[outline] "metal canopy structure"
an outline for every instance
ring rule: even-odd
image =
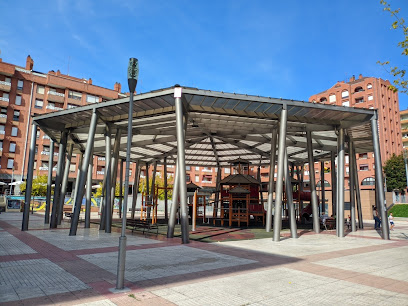
[[[374,114],[374,110],[317,104],[307,102],[219,92],[184,87],[182,100],[185,114],[187,118],[185,140],[186,165],[214,167],[227,166],[232,159],[240,157],[254,164],[269,165],[272,131],[277,128],[282,108],[286,107],[288,112],[286,142],[289,162],[302,163],[307,162],[307,148],[306,131],[311,131],[315,160],[330,159],[330,152],[337,150],[337,130],[341,128],[347,129],[347,133],[354,141],[356,152],[372,152],[373,148],[370,121]],[[176,164],[177,150],[175,105],[173,94],[174,89],[168,88],[134,96],[133,106],[133,128],[131,161],[150,162],[157,161],[161,163],[166,156],[168,164]],[[61,141],[61,132],[68,130],[70,135],[68,142],[74,143],[74,153],[83,152],[86,144],[92,113],[95,109],[99,116],[99,120],[96,129],[93,155],[105,156],[105,135],[106,125],[110,126],[111,132],[114,136],[117,129],[122,129],[119,156],[124,160],[126,151],[129,98],[115,100],[37,116],[33,119],[43,131],[57,143]]]
[[[134,96],[130,105],[130,97],[42,115],[34,117],[30,148],[27,179],[26,202],[30,201],[37,125],[55,142],[59,144],[59,156],[52,212],[51,227],[56,227],[57,215],[62,213],[65,181],[68,174],[69,160],[73,152],[83,154],[83,160],[77,181],[78,189],[76,193],[70,235],[75,235],[78,224],[80,209],[86,181],[91,186],[92,177],[87,175],[92,166],[92,155],[105,156],[107,161],[105,179],[108,190],[115,186],[118,160],[124,160],[130,147],[130,160],[137,163],[139,174],[141,164],[172,164],[176,165],[173,194],[174,200],[170,212],[167,237],[173,237],[177,210],[179,203],[181,210],[182,241],[187,244],[189,240],[186,179],[185,166],[227,167],[231,161],[240,158],[254,165],[268,165],[270,170],[266,219],[266,230],[271,231],[273,201],[275,212],[282,211],[284,181],[291,182],[289,167],[302,167],[306,162],[309,166],[311,201],[313,212],[313,228],[316,233],[320,232],[319,221],[319,206],[317,198],[314,165],[316,161],[330,160],[334,170],[337,157],[337,171],[332,171],[334,211],[337,217],[337,235],[344,238],[344,184],[345,152],[355,158],[356,153],[374,152],[376,173],[377,202],[382,218],[387,219],[382,182],[381,159],[379,148],[377,110],[310,103],[306,102],[196,89],[177,86]],[[106,191],[105,217],[101,217],[100,229],[110,232],[112,195]],[[362,227],[361,207],[356,163],[350,173],[354,183],[350,191],[352,195],[356,190],[357,207]],[[296,239],[297,233],[293,199],[289,196],[286,202],[290,211],[291,236]],[[274,213],[274,240],[279,241],[283,214]],[[22,230],[27,230],[29,211],[24,210]],[[384,222],[383,239],[389,239],[388,223]],[[275,165],[277,165],[276,190],[274,189]],[[291,195],[291,186],[289,182],[286,187],[287,194]],[[217,186],[221,179],[220,170],[217,174]],[[351,205],[352,213],[355,217],[355,204]],[[134,114],[129,118],[130,107]],[[66,158],[68,166],[63,170]],[[113,149],[110,143],[114,138]],[[355,230],[355,218],[352,225]]]

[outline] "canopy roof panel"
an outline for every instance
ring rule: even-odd
[[[290,161],[297,163],[307,162],[306,139],[306,131],[312,131],[313,147],[316,159],[328,159],[331,151],[337,151],[337,136],[336,131],[340,128],[345,128],[347,135],[353,139],[357,152],[373,152],[373,144],[370,119],[375,115],[375,110],[321,104],[281,99],[220,92],[183,87],[183,104],[186,117],[186,164],[197,166],[228,166],[230,161],[240,157],[254,164],[268,164],[270,156],[272,131],[278,127],[279,119],[283,108],[288,109],[287,136],[286,142]],[[155,160],[161,162],[166,157],[169,164],[175,164],[177,153],[176,124],[174,93],[174,88],[172,87],[133,96],[133,128],[131,161],[151,162]],[[120,149],[120,157],[125,158],[126,152],[129,97],[116,100],[99,103],[37,116],[33,119],[46,134],[56,142],[60,141],[62,131],[68,130],[70,134],[69,141],[74,143],[76,152],[83,151],[86,145],[91,116],[95,110],[99,115],[99,119],[95,137],[94,155],[105,156],[105,141],[106,125],[110,126],[113,139],[117,129],[122,129]]]

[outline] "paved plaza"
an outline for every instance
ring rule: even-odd
[[[408,305],[408,219],[396,218],[396,228],[391,232],[391,240],[382,240],[370,221],[365,222],[365,229],[352,233],[348,232],[345,238],[337,238],[334,230],[315,234],[309,230],[298,230],[299,239],[288,238],[290,233],[284,230],[282,240],[277,243],[272,241],[272,232],[267,238],[255,239],[222,240],[210,243],[191,240],[191,244],[181,245],[179,237],[168,239],[163,235],[127,231],[127,254],[125,284],[129,291],[114,293],[118,256],[119,229],[113,229],[111,235],[99,230],[95,223],[90,229],[84,229],[81,222],[76,236],[68,236],[70,223],[66,220],[56,229],[50,230],[48,225],[44,225],[44,217],[39,214],[30,215],[29,231],[21,232],[22,213],[1,213],[0,218],[0,304],[5,305],[257,305]],[[210,227],[199,227],[198,231],[210,233],[214,230]]]

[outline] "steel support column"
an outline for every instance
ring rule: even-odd
[[[336,153],[332,151],[331,154],[331,172],[332,192],[332,215],[334,216],[336,215],[337,207],[337,183],[336,168],[335,163]]]
[[[349,190],[350,198],[350,214],[351,228],[352,232],[356,232],[356,207],[355,194],[356,196],[355,190],[355,186],[354,165],[354,160],[352,156],[355,155],[355,151],[354,146],[352,139],[349,139],[349,143],[348,141],[349,147],[349,180],[350,186]]]
[[[123,159],[121,159],[119,160],[120,166],[120,171],[119,188],[119,218],[122,218],[122,213],[126,214],[128,212],[122,212],[123,196],[123,171],[124,163]]]
[[[313,229],[315,233],[319,233],[320,232],[319,209],[316,188],[315,171],[314,164],[314,160],[312,142],[312,135],[310,131],[306,131],[307,141],[308,160],[309,168],[310,187],[311,193],[311,200],[313,219]]]
[[[49,164],[48,175],[47,184],[46,199],[45,218],[45,224],[49,224],[50,222],[50,211],[51,201],[52,181],[53,164],[54,154],[54,141],[52,140],[50,141]]]
[[[164,198],[165,210],[165,222],[168,222],[168,192],[167,190],[168,186],[167,169],[167,157],[164,157],[164,161],[163,165],[164,171],[164,194],[165,200]]]
[[[90,228],[91,209],[92,189],[92,182],[93,162],[93,158],[91,158],[89,162],[88,172],[87,174],[86,193],[86,199],[85,218],[85,228]]]
[[[66,160],[65,163],[65,169],[63,175],[61,187],[61,191],[59,199],[58,208],[59,213],[58,214],[58,220],[57,218],[58,225],[60,225],[63,217],[63,210],[65,199],[66,192],[68,184],[68,179],[70,168],[72,156],[73,148],[74,144],[72,142],[68,147]]]
[[[29,158],[27,174],[26,188],[25,197],[25,201],[23,214],[22,227],[22,231],[28,231],[29,219],[30,205],[32,189],[33,177],[34,170],[35,152],[36,142],[37,128],[37,124],[33,122],[32,127],[30,145]]]
[[[282,223],[282,203],[283,187],[284,167],[286,140],[287,116],[287,110],[285,106],[282,109],[281,114],[279,130],[279,135],[278,158],[277,181],[276,183],[274,219],[273,230],[273,239],[276,243],[280,241],[280,234]]]
[[[92,152],[93,150],[95,133],[98,120],[98,113],[94,110],[92,114],[90,125],[85,153],[83,158],[79,180],[79,185],[76,194],[74,211],[71,223],[70,231],[69,235],[72,236],[76,235],[79,219],[80,212],[85,185],[87,173],[89,165],[90,160],[92,157]]]
[[[325,183],[324,166],[324,161],[321,161],[321,196],[321,209],[322,213],[326,214],[325,205]]]
[[[106,191],[106,190],[110,190],[110,185],[111,179],[110,175],[111,149],[111,130],[110,125],[106,125],[105,130],[105,168],[104,179],[102,189],[102,198],[100,210],[101,214],[100,215],[100,219],[99,230],[105,230],[106,222],[106,206],[108,202],[108,200],[110,201],[110,192],[109,195],[109,199],[108,199]]]
[[[381,217],[382,238],[388,240],[390,239],[389,234],[389,226],[387,212],[387,206],[386,208],[384,189],[382,168],[381,155],[379,143],[378,126],[377,117],[378,115],[376,110],[375,116],[371,120],[371,124],[373,139],[374,150],[375,166],[375,174],[376,174],[375,178],[376,187],[378,195],[377,209],[379,209]]]
[[[177,161],[176,166],[176,170],[174,180],[172,196],[172,204],[170,210],[170,214],[168,222],[167,238],[173,238],[174,236],[174,232],[176,219],[177,211],[179,207],[179,166]]]
[[[140,176],[140,169],[141,171],[140,163],[141,162],[137,161],[136,166],[136,171],[134,179],[133,192],[132,200],[132,204],[131,219],[135,219],[135,215],[137,200],[139,188]]]
[[[56,176],[54,190],[54,194],[51,217],[50,228],[55,228],[57,227],[59,211],[59,201],[61,190],[61,184],[64,166],[65,155],[67,140],[68,133],[69,132],[65,131],[61,133],[61,138],[59,146],[59,151]]]
[[[271,146],[270,161],[269,173],[268,190],[267,212],[266,215],[266,232],[270,232],[272,227],[272,213],[273,203],[274,183],[275,163],[276,159],[276,155],[277,133],[277,129],[273,129],[272,132]]]
[[[151,205],[154,205],[154,201],[155,183],[157,167],[157,162],[155,159],[153,166],[152,178],[152,182],[151,186],[150,195]],[[149,206],[147,210],[147,215],[148,219],[150,219],[151,213],[151,207],[153,207],[154,206]]]
[[[177,143],[177,160],[179,172],[179,185],[180,201],[181,223],[182,243],[185,244],[189,243],[189,228],[188,217],[187,194],[186,180],[185,147],[185,138],[184,140],[185,131],[183,119],[183,106],[181,96],[182,96],[181,87],[175,87],[174,92],[175,103],[176,109],[176,121]]]
[[[337,180],[338,184],[337,185],[338,198],[337,207],[337,214],[336,218],[337,226],[337,233],[338,237],[344,237],[344,187],[345,189],[344,183],[345,175],[344,171],[345,159],[345,132],[343,128],[339,128],[338,142],[339,146],[338,147],[338,163],[337,176],[338,174]]]
[[[295,211],[293,201],[293,192],[291,180],[292,180],[291,176],[289,172],[289,165],[287,151],[286,146],[285,148],[285,160],[284,164],[285,168],[285,178],[286,196],[288,209],[291,237],[294,238],[298,238],[297,233],[297,229]]]
[[[357,167],[356,157],[355,152],[350,156],[352,157],[354,161],[354,165],[352,170],[354,175],[355,188],[356,198],[356,202],[358,218],[359,228],[362,229],[364,228],[363,221],[362,210],[361,203],[360,190],[358,174]]]

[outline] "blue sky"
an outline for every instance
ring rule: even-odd
[[[28,53],[34,60],[34,70],[46,73],[50,70],[58,70],[76,77],[92,79],[95,85],[112,88],[115,82],[121,82],[123,91],[127,91],[126,69],[129,57],[138,57],[140,67],[138,92],[145,92],[178,84],[212,90],[303,100],[334,85],[338,81],[349,79],[353,74],[391,79],[386,71],[375,62],[388,60],[401,67],[406,66],[407,58],[402,56],[397,44],[402,38],[402,32],[390,29],[393,19],[383,10],[379,0],[315,0],[255,1],[225,0],[187,1],[77,0],[10,1],[0,0],[0,56],[4,61],[24,66]],[[401,7],[401,16],[408,20],[408,0],[388,0],[394,8]],[[408,96],[400,94],[400,109],[408,109]]]

